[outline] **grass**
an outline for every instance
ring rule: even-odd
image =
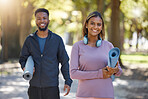
[[[121,58],[123,62],[133,63],[137,63],[140,64],[141,63],[148,64],[148,55],[138,54],[139,53],[135,54],[121,54]]]

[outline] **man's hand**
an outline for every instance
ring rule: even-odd
[[[35,68],[34,66],[33,73],[34,75],[35,69]],[[24,72],[25,68],[25,66],[23,69]]]
[[[24,72],[25,68],[25,66],[23,69]]]
[[[67,92],[64,96],[68,95],[70,91],[70,86],[65,84],[64,87],[64,92],[67,88]]]

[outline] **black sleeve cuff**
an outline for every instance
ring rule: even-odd
[[[72,81],[73,83],[72,79],[68,79],[70,80],[66,80],[65,83],[65,84],[70,86],[71,88]]]

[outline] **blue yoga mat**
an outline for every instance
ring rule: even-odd
[[[109,52],[108,62],[108,66],[109,66],[113,68],[115,67],[119,58],[120,54],[120,49],[116,47],[112,48]],[[114,81],[115,77],[114,75],[111,76],[112,80],[113,81]]]
[[[23,73],[23,78],[27,80],[31,80],[33,75],[34,62],[32,58],[32,56],[29,56],[26,62],[25,66],[24,75]]]

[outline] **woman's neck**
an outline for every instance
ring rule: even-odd
[[[96,43],[98,39],[98,37],[94,36],[89,36],[88,39],[88,45],[92,47],[95,47],[96,45]]]
[[[88,42],[92,43],[96,43],[97,39],[98,41],[98,36],[92,36],[88,35]]]

